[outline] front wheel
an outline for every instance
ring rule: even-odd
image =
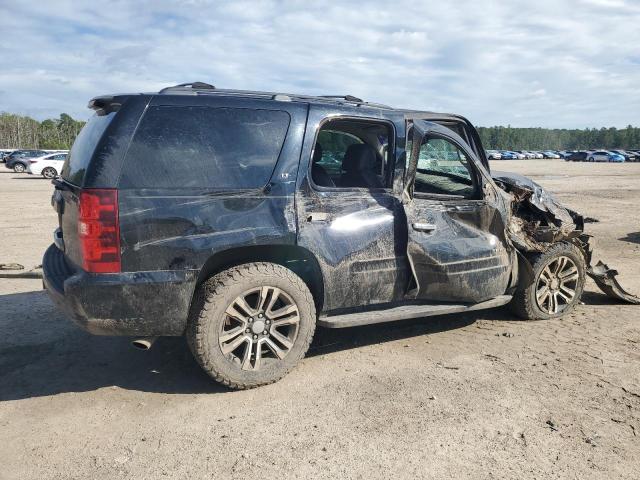
[[[202,284],[195,295],[187,328],[187,338],[191,351],[202,368],[215,380],[233,389],[246,389],[275,382],[288,373],[306,354],[314,334],[316,322],[316,312],[313,298],[305,283],[295,273],[280,265],[261,262],[241,265],[219,273]]]
[[[13,168],[14,172],[17,173],[23,173],[26,169],[25,165],[21,163],[16,163]]]
[[[55,178],[57,175],[57,173],[55,169],[51,167],[47,167],[41,171],[42,175],[44,178],[51,179]]]
[[[510,304],[511,309],[521,318],[529,320],[538,320],[556,318],[563,316],[573,310],[580,300],[584,288],[586,264],[583,253],[574,244],[563,242],[554,245],[544,253],[533,255],[530,259],[533,269],[533,281],[527,285],[519,286]]]

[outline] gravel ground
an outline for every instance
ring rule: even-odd
[[[504,309],[335,331],[319,330],[308,357],[286,378],[273,385],[245,392],[229,392],[210,382],[191,357],[183,338],[161,338],[148,353],[132,349],[127,338],[93,337],[76,328],[55,309],[36,280],[0,280],[0,479],[305,478],[432,478],[437,479],[520,478],[638,479],[640,462],[640,307],[612,303],[590,281],[578,310],[561,320],[521,323]],[[494,162],[493,169],[517,171],[529,175],[558,195],[567,205],[601,221],[587,226],[597,239],[596,257],[619,269],[621,282],[631,291],[640,292],[640,164],[569,164],[558,160]],[[57,221],[49,202],[50,182],[0,169],[0,186],[5,206],[0,213],[3,244],[0,263],[17,262],[29,267],[39,263]]]

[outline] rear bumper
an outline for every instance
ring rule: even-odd
[[[175,336],[182,335],[186,326],[188,312],[197,280],[197,270],[129,272],[115,274],[90,274],[71,265],[57,246],[51,245],[47,250],[43,259],[43,284],[54,303],[66,313],[79,326],[93,334],[103,335],[156,336]]]

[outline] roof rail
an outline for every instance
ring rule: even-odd
[[[161,94],[174,89],[184,89],[189,88],[193,90],[215,90],[215,86],[204,82],[195,81],[197,82],[192,82],[184,83],[164,88],[159,91],[159,94]]]
[[[357,97],[350,95],[321,95],[320,98],[339,99],[343,99],[349,102],[360,103],[366,103],[361,99]]]
[[[377,108],[383,108],[388,109],[393,108],[387,105],[378,103],[370,102],[365,101],[357,97],[350,95],[322,95],[316,98],[334,99],[339,100],[341,99],[347,102],[354,103],[360,106],[367,106]]]

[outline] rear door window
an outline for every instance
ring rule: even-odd
[[[288,129],[290,118],[287,112],[277,110],[168,106],[156,106],[148,109],[130,145],[120,181],[120,188],[193,188],[216,189],[250,189],[264,187],[269,180],[276,164]]]
[[[81,187],[86,170],[96,148],[106,129],[117,113],[113,112],[106,115],[94,115],[83,128],[77,137],[68,156],[67,160],[62,169],[61,175],[64,180]]]
[[[321,167],[333,178],[339,178],[342,171],[342,163],[345,153],[351,145],[364,143],[360,139],[353,135],[348,133],[330,130],[323,130],[319,132],[317,141],[322,149],[322,157],[314,163]]]

